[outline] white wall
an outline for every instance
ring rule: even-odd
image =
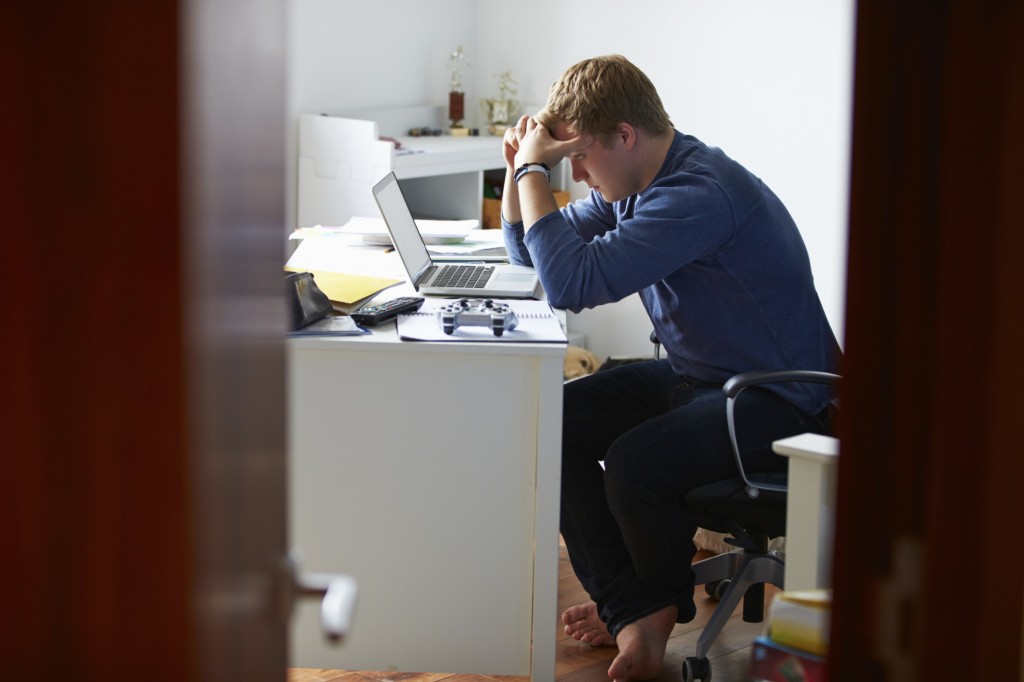
[[[854,0],[632,0],[628,4],[606,0],[518,0],[515,4],[496,0],[377,0],[371,4],[347,0],[292,0],[292,50],[289,113],[293,122],[298,113],[390,105],[445,104],[447,88],[447,55],[462,44],[472,66],[466,71],[467,113],[475,117],[478,98],[497,95],[495,73],[510,69],[518,83],[520,102],[544,102],[549,86],[566,67],[587,56],[619,52],[635,63],[653,80],[676,127],[726,151],[769,184],[791,210],[807,244],[819,294],[838,337],[843,338],[854,13]],[[574,317],[570,324],[587,335],[587,345],[600,356],[648,354],[649,324],[636,296]],[[290,215],[294,215],[294,145],[290,150]]]
[[[287,213],[291,222],[296,217],[298,115],[304,113],[327,113],[354,109],[429,104],[446,106],[450,72],[447,67],[449,55],[461,45],[471,65],[464,73],[463,82],[467,98],[467,111],[477,107],[474,74],[478,52],[477,44],[478,2],[472,0],[294,0],[288,2],[289,19],[288,150],[288,190]]]

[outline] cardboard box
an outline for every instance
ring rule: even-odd
[[[483,202],[481,225],[484,228],[492,229],[501,227],[501,203],[500,199],[488,198],[484,197]],[[569,192],[555,189],[554,194],[558,206],[563,207],[567,205],[569,201]]]
[[[482,220],[481,227],[492,229],[501,227],[500,215],[501,203],[500,199],[484,198],[483,201]]]

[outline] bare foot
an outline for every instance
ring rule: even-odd
[[[624,626],[619,632],[617,639],[619,651],[608,670],[608,676],[616,682],[646,680],[656,677],[660,673],[669,636],[675,624],[678,609],[674,606],[669,606],[663,609]]]
[[[611,635],[603,622],[598,615],[596,604],[591,601],[568,608],[562,615],[562,619],[565,624],[565,633],[574,639],[595,646],[610,646],[615,644],[615,640]]]

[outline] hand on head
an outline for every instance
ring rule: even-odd
[[[511,127],[506,129],[503,140],[503,155],[507,165],[513,168],[515,167],[515,156],[519,148],[519,141],[516,135],[516,127]]]
[[[509,166],[516,168],[525,163],[545,163],[551,168],[575,149],[593,142],[589,136],[578,136],[562,141],[556,140],[545,126],[541,125],[535,117],[523,115],[515,126],[508,129],[505,134],[503,150],[505,159]]]

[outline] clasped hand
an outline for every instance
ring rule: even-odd
[[[507,165],[514,169],[526,163],[543,163],[552,168],[574,149],[588,143],[581,135],[565,141],[556,140],[548,129],[531,116],[523,115],[516,125],[507,129],[503,141],[503,152]]]

